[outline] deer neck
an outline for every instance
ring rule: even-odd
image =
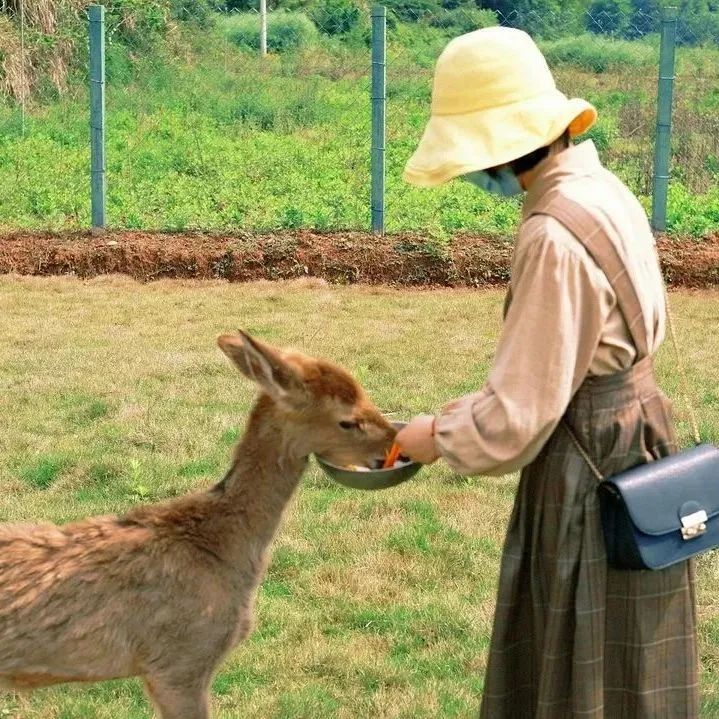
[[[250,416],[244,436],[235,450],[234,463],[224,480],[216,489],[220,494],[220,500],[230,521],[235,523],[237,531],[241,533],[239,550],[245,552],[248,539],[261,550],[269,544],[277,531],[284,509],[292,496],[306,467],[308,459],[307,454],[288,429],[292,425],[282,415],[280,410],[269,397],[263,396],[255,406]]]

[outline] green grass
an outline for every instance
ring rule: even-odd
[[[222,476],[253,399],[253,388],[234,370],[214,344],[216,335],[240,326],[281,345],[291,345],[342,363],[358,376],[378,405],[401,419],[438,408],[460,392],[471,391],[485,379],[500,326],[502,298],[500,291],[415,291],[329,287],[320,282],[239,285],[163,281],[143,286],[121,278],[106,277],[88,282],[59,278],[0,278],[0,414],[13,420],[0,424],[0,521],[29,520],[67,521],[95,514],[124,511],[139,502],[158,500],[209,485]],[[213,685],[213,715],[222,719],[244,716],[271,719],[430,718],[475,716],[482,688],[501,546],[516,486],[516,477],[464,479],[438,464],[396,489],[374,493],[353,492],[332,483],[312,466],[287,513],[259,599],[257,631],[223,663]],[[148,719],[151,715],[136,681],[60,687],[17,696],[0,695],[0,716],[16,719]],[[719,442],[719,355],[715,339],[719,294],[680,292],[671,296],[694,392],[708,438]],[[719,705],[719,568],[713,555],[699,561],[699,608],[704,719],[716,718]],[[678,406],[680,435],[685,443],[690,437],[673,357],[667,347],[658,358],[659,380]]]
[[[640,69],[650,72],[656,66],[657,49],[648,42],[644,42],[619,40],[585,34],[578,36],[571,36],[552,41],[540,42],[540,48],[551,65],[566,65],[599,74],[609,72],[632,72]]]
[[[47,489],[59,476],[67,464],[67,460],[64,457],[52,454],[38,457],[18,468],[17,475],[23,482],[32,487],[38,489]]]
[[[112,226],[131,228],[196,229],[271,228],[362,229],[369,225],[370,121],[370,59],[363,24],[345,40],[319,35],[303,48],[262,59],[236,45],[237,28],[250,21],[231,17],[213,29],[196,30],[192,39],[183,38],[151,56],[140,52],[131,64],[120,48],[111,44],[108,56],[107,113],[108,219]],[[420,229],[439,237],[460,231],[512,234],[519,219],[519,203],[489,196],[460,181],[432,191],[408,187],[401,179],[403,167],[415,148],[428,118],[432,68],[449,32],[423,25],[399,25],[391,33],[388,54],[387,229]],[[40,101],[29,107],[23,136],[20,108],[0,103],[0,228],[69,228],[89,226],[88,111],[84,80],[76,80],[63,100]],[[591,134],[608,166],[621,176],[649,208],[656,115],[656,42],[631,43],[584,36],[544,43],[560,88],[569,95],[586,97],[598,106],[601,120]],[[712,78],[719,78],[719,50],[680,49],[674,120],[674,178],[669,203],[669,227],[673,233],[699,235],[714,229],[719,221],[719,135],[714,127],[719,98]]]

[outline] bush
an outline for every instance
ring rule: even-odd
[[[569,31],[568,20],[579,13],[576,3],[565,0],[483,0],[482,5],[497,11],[502,20],[502,24],[523,29],[535,38],[550,37],[556,37]]]
[[[589,72],[600,73],[627,68],[637,68],[656,64],[656,54],[650,45],[638,42],[624,41],[586,35],[582,36],[565,38],[556,41],[540,42],[540,46],[547,60],[550,64],[567,64],[577,66]]]
[[[345,34],[354,29],[360,21],[361,13],[360,8],[350,0],[324,0],[310,11],[310,17],[320,31],[328,35]]]
[[[386,0],[385,5],[389,11],[388,16],[388,26],[390,23],[390,17],[403,22],[414,23],[418,22],[428,16],[432,16],[439,12],[438,4],[433,0]]]
[[[593,33],[621,37],[625,35],[629,28],[629,24],[632,7],[630,0],[593,0],[588,9],[588,30]]]
[[[221,4],[212,0],[172,0],[170,8],[172,18],[184,22],[193,23],[198,25],[204,29],[210,27],[214,19],[216,10],[221,9]]]
[[[681,45],[699,45],[707,43],[719,43],[719,14],[716,9],[703,2],[688,2],[684,1],[678,17],[677,32],[677,43]]]
[[[401,58],[403,63],[412,63],[424,69],[430,69],[434,67],[440,54],[447,44],[447,32],[430,26],[427,22],[422,23],[398,23],[394,29],[390,31],[390,35],[392,44],[402,48]]]
[[[20,28],[19,4],[3,2],[0,11],[0,66],[0,96],[5,95],[19,99],[26,99],[32,94],[39,98],[63,94],[76,79],[75,71],[86,72],[88,60],[86,2],[65,2],[53,1],[26,5],[25,26]],[[183,25],[191,23],[196,26],[199,21],[208,26],[213,18],[214,0],[105,0],[108,56],[112,55],[116,68],[125,63],[120,59],[123,53],[133,61],[137,58],[159,53],[163,49],[168,30],[177,25],[172,20],[181,20]]]
[[[631,17],[626,35],[627,39],[636,39],[659,31],[661,8],[660,0],[633,0],[633,5],[634,9]]]
[[[270,51],[280,53],[311,45],[316,41],[317,33],[316,27],[306,15],[299,13],[280,11],[276,11],[268,14],[267,25],[267,44]],[[239,15],[228,19],[227,28],[227,36],[229,40],[240,47],[256,51],[260,45],[260,19],[258,15],[253,13]]]
[[[451,34],[458,35],[470,32],[479,29],[497,25],[498,21],[496,13],[491,10],[480,10],[473,8],[458,7],[450,10],[442,10],[437,14],[432,16],[429,21],[430,26],[451,31]]]
[[[353,50],[359,50],[364,51],[371,46],[371,27],[369,18],[360,16],[360,21],[350,30],[341,36],[341,40],[345,48]]]
[[[257,8],[257,4],[256,0],[226,0],[220,7],[220,11],[225,12],[246,12]]]
[[[108,45],[113,43],[122,45],[136,52],[144,54],[153,52],[161,43],[168,29],[169,9],[164,3],[155,1],[147,2],[140,0],[128,0],[124,2],[107,5],[106,22],[106,35],[108,39]]]

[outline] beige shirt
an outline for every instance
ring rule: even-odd
[[[524,202],[524,217],[514,251],[511,274],[512,298],[488,380],[481,390],[451,403],[436,420],[436,443],[441,454],[458,473],[499,475],[516,471],[532,461],[553,432],[577,389],[588,375],[605,375],[630,367],[637,353],[607,278],[574,235],[551,216],[531,214],[549,190],[582,204],[604,226],[621,254],[642,306],[650,351],[655,353],[665,334],[664,287],[656,256],[655,242],[644,211],[636,198],[601,165],[593,142],[585,142],[544,160]]]

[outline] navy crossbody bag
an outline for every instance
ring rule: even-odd
[[[701,441],[698,425],[691,406],[685,374],[667,299],[666,306],[668,324],[687,398],[696,445],[679,453],[636,466],[606,478],[585,449],[568,422],[564,419],[563,424],[580,454],[598,480],[600,509],[608,563],[615,568],[632,570],[661,569],[719,547],[719,448]],[[617,296],[617,300],[638,350],[642,349],[637,341],[643,331],[636,328],[644,322],[638,297],[619,253],[604,229],[583,207],[563,197],[560,203],[549,202],[541,213],[554,217],[576,236],[607,277]],[[587,227],[594,227],[593,231],[587,233]]]

